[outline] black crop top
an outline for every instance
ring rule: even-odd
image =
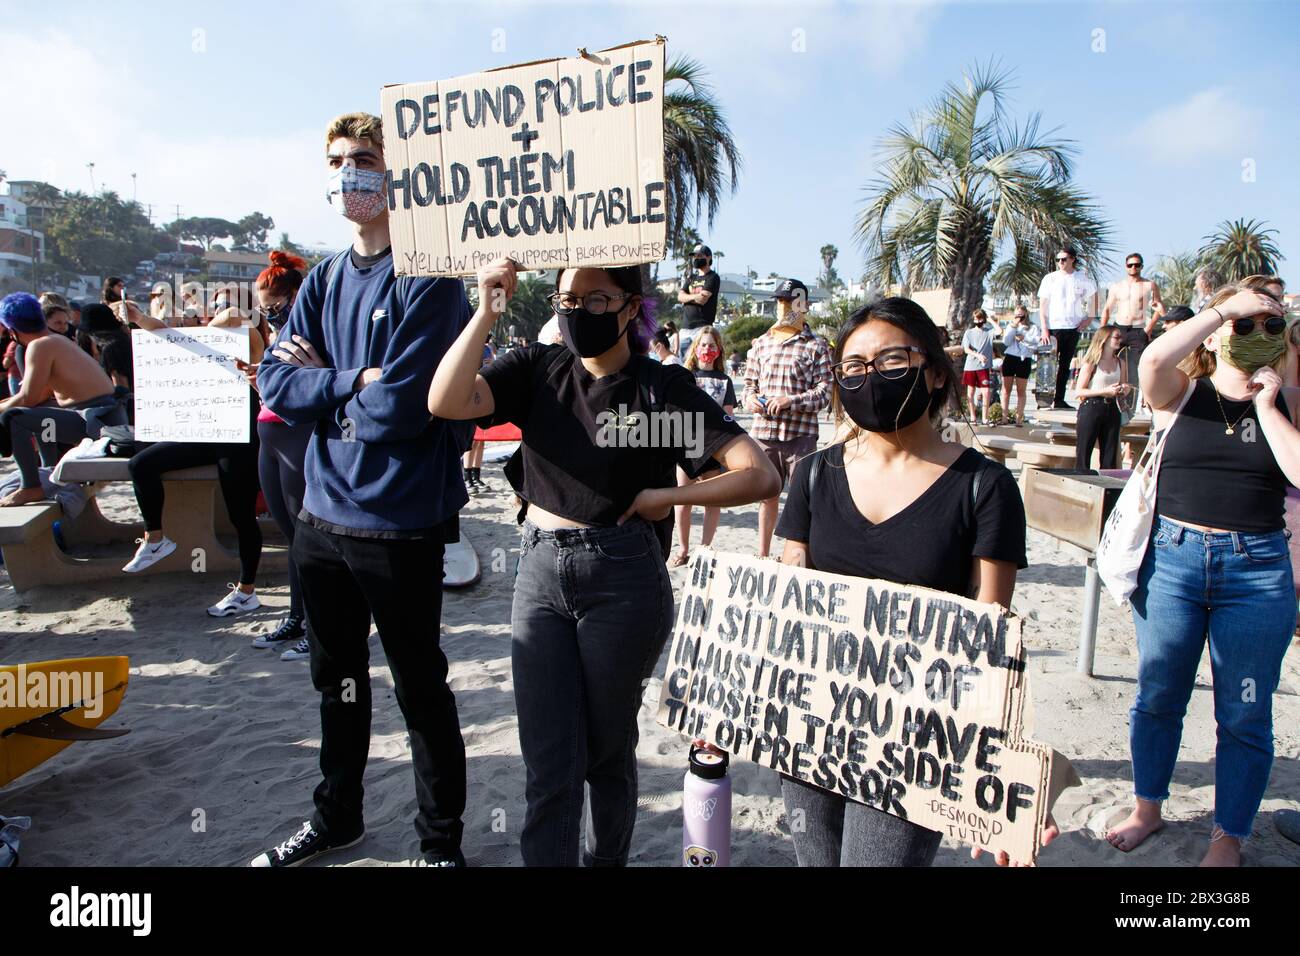
[[[633,355],[622,371],[597,379],[562,345],[533,345],[505,353],[479,372],[493,391],[494,413],[479,424],[515,423],[522,431],[521,448],[506,466],[506,476],[521,498],[559,516],[595,526],[614,525],[642,489],[676,486],[675,465],[694,478],[709,468],[713,455],[745,431],[697,385],[691,372],[680,366],[662,366],[642,355]]]
[[[1284,528],[1284,499],[1288,483],[1256,418],[1251,400],[1231,400],[1222,396],[1222,411],[1212,382],[1204,378],[1197,380],[1193,394],[1174,423],[1166,441],[1158,476],[1156,513],[1169,518],[1198,525],[1248,533],[1268,533]],[[1276,406],[1290,419],[1285,400],[1279,393]],[[1230,424],[1235,434],[1225,434]]]

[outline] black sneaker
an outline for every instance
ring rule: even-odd
[[[304,821],[303,825],[295,835],[287,841],[257,856],[248,865],[255,868],[276,868],[295,867],[324,854],[349,848],[358,845],[366,836],[364,828],[355,838],[335,842],[327,835],[315,830],[310,821]]]
[[[285,618],[277,629],[273,633],[260,635],[252,641],[251,647],[259,648],[269,648],[290,641],[297,641],[305,636],[305,624],[302,617],[291,614]]]
[[[458,849],[452,854],[435,851],[426,852],[421,860],[417,862],[415,866],[426,867],[465,868],[467,863],[462,852]]]

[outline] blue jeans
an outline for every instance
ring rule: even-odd
[[[1210,647],[1217,732],[1215,763],[1215,822],[1227,835],[1241,839],[1248,837],[1266,787],[1273,758],[1272,696],[1277,686],[1282,659],[1292,639],[1297,609],[1286,533],[1204,533],[1157,516],[1132,600],[1139,654],[1138,693],[1129,717],[1135,793],[1141,800],[1166,800],[1180,744],[1183,720],[1207,637]]]
[[[646,682],[669,635],[673,621],[673,593],[660,546],[649,523],[635,519],[620,527],[545,531],[525,522],[512,610],[512,662],[519,735],[526,771],[526,814],[520,841],[525,866],[572,866],[578,863],[585,783],[590,788],[591,816],[584,860],[589,865],[624,865],[628,857],[637,806],[637,718]]]

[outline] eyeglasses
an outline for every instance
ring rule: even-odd
[[[1270,316],[1264,319],[1252,318],[1240,318],[1233,321],[1232,326],[1234,334],[1244,336],[1252,333],[1257,328],[1257,323],[1262,321],[1264,329],[1268,334],[1277,335],[1285,332],[1287,321],[1283,316]]]
[[[1055,261],[1058,263],[1069,261],[1070,257],[1066,256],[1058,256]]]
[[[1141,268],[1144,263],[1138,262],[1130,262],[1126,264],[1126,268],[1132,269]]]
[[[547,299],[555,313],[562,316],[569,315],[579,306],[593,315],[606,314],[612,301],[630,298],[631,294],[623,294],[614,296],[601,292],[592,292],[580,298],[570,293],[555,292],[549,295]]]
[[[913,346],[902,346],[885,349],[872,360],[850,359],[832,366],[832,373],[838,385],[843,389],[854,392],[865,383],[867,375],[873,373],[880,374],[884,379],[895,380],[904,377],[912,367],[911,354],[925,355],[924,349]],[[918,368],[926,368],[925,362]]]

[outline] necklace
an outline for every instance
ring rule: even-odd
[[[1253,403],[1248,402],[1247,407],[1239,417],[1236,422],[1229,424],[1217,386],[1211,378],[1211,384],[1214,389],[1215,393],[1225,425],[1225,434],[1231,436],[1235,434],[1235,429],[1249,412],[1253,406]]]

